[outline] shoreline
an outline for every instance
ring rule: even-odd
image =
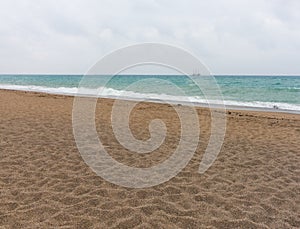
[[[194,102],[168,100],[150,99],[136,98],[128,97],[108,96],[104,96],[100,97],[89,95],[75,95],[71,93],[54,93],[41,91],[25,90],[8,89],[4,89],[0,88],[0,91],[9,91],[20,92],[37,93],[51,95],[56,95],[72,97],[78,96],[79,97],[88,97],[102,99],[114,99],[131,101],[146,102],[150,103],[169,104],[177,105],[178,104],[186,106],[191,106],[191,104],[196,107],[202,108],[217,109],[221,109],[225,111],[242,111],[265,112],[269,113],[269,112],[300,115],[300,111],[296,110],[281,109],[273,108],[248,106],[230,105],[210,104]]]

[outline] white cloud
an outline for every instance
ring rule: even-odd
[[[203,61],[214,73],[225,74],[235,73],[258,74],[300,74],[300,67],[299,63],[300,55],[300,1],[294,0],[228,0],[202,1],[192,0],[188,1],[144,0],[124,0],[114,1],[104,0],[100,1],[94,0],[55,1],[47,0],[42,1],[26,0],[2,0],[0,6],[0,73],[84,73],[98,59],[114,49],[127,45],[139,42],[162,42],[182,46],[200,57]]]

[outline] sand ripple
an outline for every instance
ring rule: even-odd
[[[272,114],[249,112],[231,112],[228,116],[228,125],[226,138],[220,155],[211,168],[203,175],[198,174],[198,168],[209,134],[209,113],[205,110],[199,110],[202,135],[197,152],[186,168],[170,181],[155,187],[144,189],[132,189],[116,186],[95,175],[80,157],[73,138],[71,118],[72,98],[46,95],[42,97],[32,93],[0,91],[0,227],[9,228],[88,228],[92,227],[103,228],[259,228],[300,228],[300,187],[299,183],[300,171],[300,117],[295,115]],[[120,161],[132,166],[147,167],[165,160],[176,146],[179,138],[178,130],[179,120],[171,114],[170,106],[143,104],[136,110],[142,112],[134,117],[138,121],[146,121],[135,125],[133,129],[134,134],[141,139],[146,139],[149,133],[145,131],[148,119],[155,117],[157,109],[161,109],[159,115],[165,119],[169,129],[165,144],[152,155],[135,156],[121,147],[113,137],[109,126],[108,113],[111,104],[111,100],[105,100],[98,126],[101,137],[112,156]]]

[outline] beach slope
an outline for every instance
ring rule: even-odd
[[[72,127],[72,97],[28,92],[0,90],[0,227],[31,228],[67,227],[84,228],[94,227],[103,228],[178,228],[300,228],[300,115],[290,114],[247,111],[229,111],[227,115],[227,128],[225,140],[221,152],[212,167],[204,174],[199,174],[198,170],[210,133],[210,114],[207,109],[198,108],[201,130],[200,143],[194,156],[185,169],[169,181],[154,187],[143,189],[124,188],[110,183],[95,174],[85,163],[81,157],[75,143]],[[117,160],[127,165],[139,167],[148,167],[164,161],[176,149],[180,136],[180,121],[170,105],[147,103],[142,103],[137,106],[132,114],[131,128],[134,136],[139,139],[145,140],[149,138],[148,124],[150,120],[157,118],[163,119],[168,130],[166,139],[162,146],[151,154],[137,155],[125,149],[115,139],[110,123],[110,115],[113,99],[100,99],[97,108],[96,123],[100,138],[109,153]]]

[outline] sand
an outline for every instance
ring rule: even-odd
[[[225,140],[221,152],[212,167],[204,174],[198,174],[199,164],[205,150],[210,131],[210,114],[207,109],[198,108],[201,127],[200,143],[194,156],[185,169],[169,181],[154,187],[142,189],[124,188],[108,182],[94,173],[83,161],[76,146],[72,130],[72,97],[35,93],[0,90],[0,227],[9,228],[87,228],[91,227],[104,228],[277,228],[300,228],[300,115],[290,114],[241,111],[229,111],[227,115],[227,128]],[[113,100],[101,99],[97,108],[97,128],[100,138],[111,155],[117,160],[125,164],[138,167],[148,167],[161,162],[171,155],[178,143],[180,123],[172,108],[168,105],[148,103],[139,104],[132,114],[132,132],[137,139],[145,139],[149,138],[148,121],[154,118],[163,118],[168,129],[166,140],[160,148],[151,154],[136,155],[123,148],[115,139],[110,124],[110,111]]]

